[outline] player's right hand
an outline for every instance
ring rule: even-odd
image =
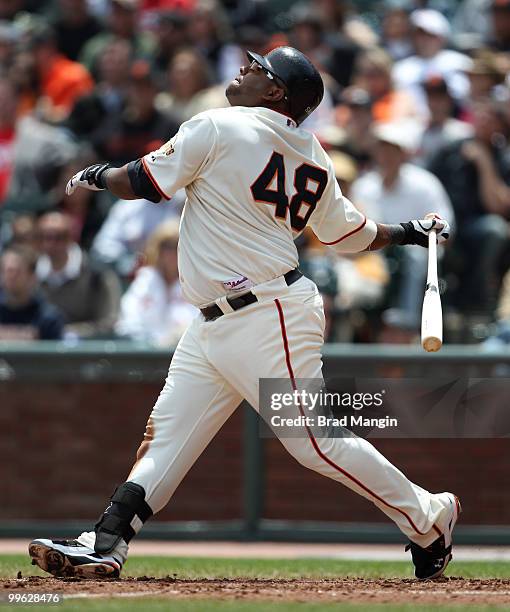
[[[438,244],[445,242],[450,237],[450,227],[448,222],[437,215],[427,219],[413,220],[399,224],[405,229],[405,236],[404,241],[400,244],[413,244],[428,248],[428,235],[431,230],[435,230]]]
[[[66,193],[68,196],[73,194],[78,187],[94,191],[104,190],[106,188],[102,178],[103,173],[111,166],[108,164],[94,164],[83,169],[76,173],[68,182],[66,186]]]

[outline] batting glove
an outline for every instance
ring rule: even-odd
[[[404,228],[405,234],[404,240],[399,244],[406,245],[417,245],[428,248],[428,235],[431,230],[436,230],[437,243],[440,244],[448,240],[450,233],[450,227],[448,222],[438,216],[433,217],[435,218],[415,220],[399,224]]]
[[[106,189],[106,185],[104,181],[104,172],[111,167],[110,164],[95,164],[77,172],[68,182],[66,188],[66,194],[69,196],[79,187],[94,191],[98,191]]]

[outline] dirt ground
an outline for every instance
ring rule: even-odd
[[[510,605],[510,579],[469,579],[450,577],[431,582],[421,582],[410,579],[378,579],[346,578],[330,580],[234,579],[202,580],[183,580],[168,576],[164,578],[144,577],[105,581],[83,580],[72,578],[58,579],[54,578],[26,577],[0,581],[0,589],[40,592],[59,592],[68,597],[138,597],[149,596],[173,599],[198,599],[202,598],[224,600],[317,602],[400,603],[479,605],[483,604]]]

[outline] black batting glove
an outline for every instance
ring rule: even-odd
[[[450,227],[447,221],[437,216],[435,218],[415,220],[399,224],[404,228],[405,235],[401,245],[418,245],[428,249],[428,235],[431,230],[436,230],[437,244],[440,244],[448,240],[450,233]]]
[[[66,188],[66,194],[69,196],[79,187],[94,191],[98,191],[106,189],[106,185],[104,181],[104,173],[111,167],[110,164],[94,164],[76,173],[68,182]]]

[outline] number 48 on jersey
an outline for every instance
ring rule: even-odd
[[[291,227],[296,231],[302,231],[305,227],[318,202],[321,198],[327,185],[328,175],[326,171],[321,168],[304,163],[297,168],[294,175],[294,185],[295,191],[290,200],[285,190],[285,183],[286,173],[283,155],[274,151],[272,156],[262,172],[251,186],[251,191],[255,202],[268,203],[275,205],[275,217],[287,220],[287,211],[289,211]],[[275,182],[276,189],[268,188]],[[301,211],[304,204],[306,208],[303,215]]]

